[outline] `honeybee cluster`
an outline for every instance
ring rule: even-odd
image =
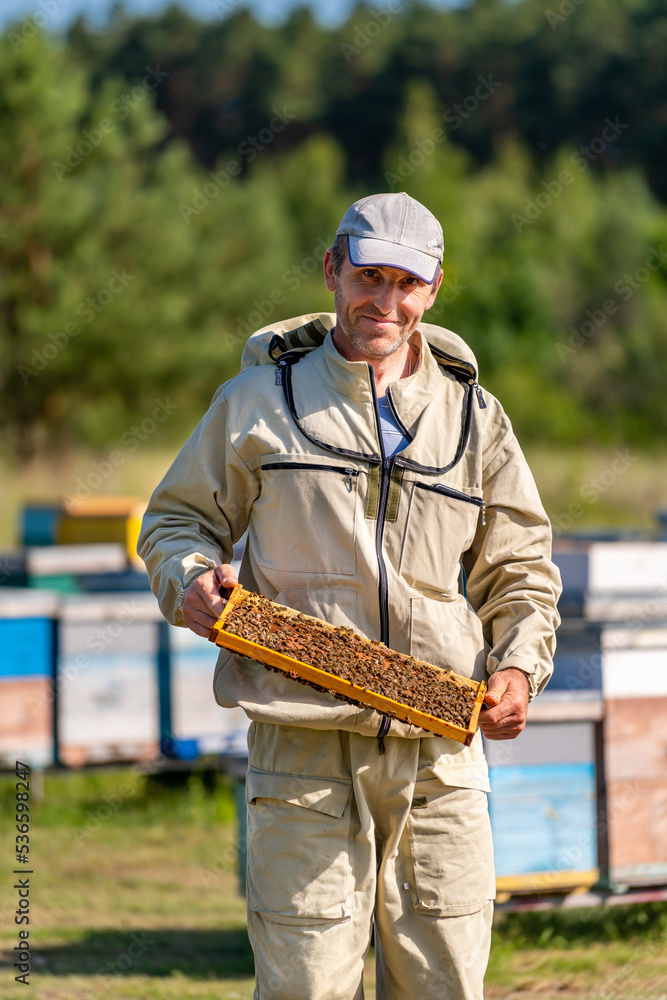
[[[450,670],[443,670],[391,649],[380,642],[367,640],[345,626],[334,627],[276,604],[255,594],[251,594],[232,608],[225,620],[224,630],[277,652],[326,671],[363,688],[464,728],[468,727],[475,700],[475,689],[456,681]],[[293,671],[290,675],[297,680],[303,680]],[[337,695],[356,704],[353,698]]]

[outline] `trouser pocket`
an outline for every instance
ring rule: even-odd
[[[412,804],[402,839],[403,850],[410,855],[407,861],[414,874],[413,903],[419,911],[436,916],[446,916],[474,913],[495,897],[495,879],[492,838],[485,792],[474,789],[445,786],[437,777],[415,782]]]
[[[247,891],[249,908],[283,922],[344,919],[352,913],[353,875],[351,861],[351,783],[326,778],[270,772],[249,768],[246,782],[246,798],[248,814],[248,872]]]

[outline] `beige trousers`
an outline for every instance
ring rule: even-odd
[[[375,926],[376,1000],[480,1000],[489,950],[493,899],[495,891],[491,834],[485,791],[445,786],[429,767],[439,755],[438,738],[413,739],[385,736],[386,754],[379,754],[377,739],[337,730],[316,731],[298,727],[253,723],[250,733],[250,757],[246,796],[248,805],[248,930],[256,965],[255,1000],[363,1000],[363,968]]]

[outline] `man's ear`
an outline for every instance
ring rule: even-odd
[[[433,305],[435,301],[436,296],[443,279],[443,272],[441,268],[435,287],[432,286],[431,292],[429,293],[428,304],[425,310],[430,309]]]
[[[332,257],[330,249],[326,249],[323,262],[324,278],[327,289],[331,292],[334,292],[336,287],[336,277],[333,265]]]

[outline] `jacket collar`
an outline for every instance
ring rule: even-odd
[[[373,396],[370,366],[365,362],[352,362],[345,359],[338,351],[333,340],[333,328],[328,333],[321,347],[312,352],[310,357],[317,372],[329,388],[353,401],[361,403],[373,403]]]
[[[371,382],[371,366],[365,362],[349,362],[336,349],[330,329],[321,347],[310,355],[316,370],[325,383],[335,391],[352,400],[364,403],[373,402],[373,390]],[[423,335],[418,329],[416,334],[419,339],[420,362],[415,372],[405,378],[390,383],[389,390],[392,400],[401,420],[408,426],[415,421],[426,404],[441,387],[442,373]]]
[[[411,437],[415,436],[417,424],[421,415],[429,404],[446,390],[448,376],[441,370],[424,336],[418,331],[420,339],[420,364],[416,371],[408,377],[390,383],[388,393],[397,415],[401,422],[408,431]]]
[[[336,453],[377,462],[381,452],[370,366],[364,362],[349,362],[340,355],[329,332],[322,346],[312,351],[285,372],[287,397],[294,417],[303,433],[314,443]],[[444,470],[459,460],[468,432],[470,413],[468,386],[461,386],[454,376],[440,368],[427,343],[421,335],[421,363],[411,376],[390,383],[388,392],[398,418],[413,440],[397,457],[398,463],[432,472]],[[340,397],[348,402],[341,409]]]

